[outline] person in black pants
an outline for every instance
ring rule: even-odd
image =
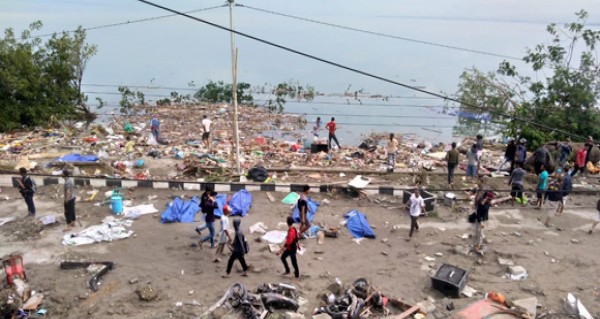
[[[232,250],[232,254],[229,259],[227,264],[226,275],[222,276],[225,278],[230,277],[230,273],[235,260],[239,260],[243,270],[242,276],[248,276],[247,271],[249,268],[246,263],[244,256],[248,251],[247,242],[243,233],[240,227],[241,219],[235,219],[233,223],[235,231],[235,235]]]
[[[34,183],[31,177],[27,176],[27,169],[22,166],[19,170],[21,177],[18,181],[19,185],[18,184],[19,191],[22,195],[24,199],[28,209],[28,216],[34,217],[36,213],[35,205],[33,199],[35,191]]]
[[[287,262],[287,258],[290,257],[292,265],[294,269],[294,274],[295,278],[299,278],[300,274],[297,262],[296,253],[298,249],[298,232],[293,225],[294,224],[294,220],[292,216],[288,216],[287,219],[288,231],[285,243],[283,247],[279,251],[278,255],[281,255],[281,260],[285,268],[284,275],[290,275],[290,269]]]

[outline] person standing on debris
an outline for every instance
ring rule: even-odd
[[[572,149],[570,145],[570,140],[568,137],[565,143],[561,143],[559,147],[560,153],[560,157],[558,163],[558,167],[563,167],[566,161],[569,157],[572,152]]]
[[[506,163],[510,163],[510,172],[512,172],[514,168],[515,164],[515,157],[517,149],[517,147],[515,143],[515,140],[511,138],[509,141],[505,151],[503,163],[498,167],[497,171],[500,172]]]
[[[598,200],[596,210],[597,208],[597,214],[596,218],[592,223],[590,230],[589,229],[588,234],[592,234],[594,229],[596,226],[596,225],[600,223],[600,200]]]
[[[549,207],[549,209],[546,213],[544,224],[546,227],[550,227],[549,221],[555,216],[560,208],[560,204],[563,198],[561,189],[562,180],[562,176],[559,176],[559,178],[551,183],[550,184],[544,196]],[[543,215],[538,216],[538,221],[542,221]]]
[[[587,149],[585,161],[583,168],[583,172],[587,172],[587,165],[590,160],[592,151],[595,145],[595,144],[594,140],[592,136],[588,136],[588,138],[585,144],[585,145]]]
[[[477,144],[473,144],[471,148],[467,151],[466,158],[467,156],[467,166],[466,175],[468,180],[472,182],[477,176],[478,175],[479,161],[479,157],[477,154]]]
[[[134,150],[135,142],[131,140],[130,136],[127,136],[126,139],[127,142],[125,144],[125,151],[129,160],[131,161],[133,158],[133,154]]]
[[[541,145],[533,154],[534,158],[534,168],[535,174],[540,174],[542,171],[541,167],[543,166],[547,168],[548,166],[550,156],[548,151],[545,145]]]
[[[315,122],[315,126],[313,128],[313,135],[316,137],[318,137],[318,131],[320,130],[322,123],[320,116],[319,118],[318,116]]]
[[[332,117],[330,122],[326,124],[326,128],[327,128],[329,132],[328,141],[328,146],[330,150],[332,148],[332,144],[331,141],[334,140],[338,147],[338,149],[341,149],[341,147],[339,143],[335,133],[337,128],[336,126],[335,119],[336,118]]]
[[[214,262],[219,262],[220,260],[219,256],[223,255],[224,247],[228,244],[232,244],[233,240],[229,230],[230,228],[230,223],[229,218],[230,210],[228,205],[223,206],[223,214],[220,218],[220,222],[221,226],[219,241],[217,248],[215,252]]]
[[[477,147],[477,155],[480,161],[483,154],[484,145],[483,136],[480,134],[479,133],[476,137],[476,141],[475,143]]]
[[[484,232],[484,224],[488,219],[489,214],[489,210],[492,201],[495,197],[493,192],[485,189],[486,185],[487,177],[482,177],[479,181],[478,188],[475,197],[475,207],[476,207],[473,224],[473,249],[476,253],[483,254],[483,241],[485,237]]]
[[[459,154],[460,154],[456,149],[457,144],[454,141],[451,145],[451,150],[447,152],[445,159],[447,161],[448,175],[448,184],[452,187],[454,186],[453,179],[454,175],[454,171],[459,162]]]
[[[36,211],[35,205],[33,199],[34,195],[37,190],[37,186],[31,177],[27,175],[27,169],[22,166],[19,170],[20,176],[21,174],[21,179],[17,179],[19,191],[23,197],[28,209],[28,216],[35,217]]]
[[[523,207],[525,206],[525,202],[524,198],[523,193],[524,188],[523,183],[524,176],[526,175],[526,171],[522,168],[522,164],[520,162],[516,164],[516,168],[512,172],[508,184],[511,188],[511,193],[510,193],[512,200],[512,204],[513,206],[517,198],[518,198],[520,202]]]
[[[394,170],[396,161],[396,157],[398,150],[398,145],[399,143],[397,139],[395,138],[394,133],[390,133],[390,135],[389,140],[388,140],[386,149],[387,153],[387,163],[392,173]]]
[[[525,138],[521,138],[518,145],[517,145],[515,157],[515,165],[518,164],[523,168],[527,155],[526,140]]]
[[[541,209],[544,199],[544,192],[546,191],[547,187],[548,179],[549,175],[544,164],[543,163],[540,167],[541,172],[539,173],[538,177],[538,181],[536,189],[537,201],[536,205],[537,209]]]
[[[299,236],[298,232],[294,226],[294,219],[292,216],[288,216],[286,221],[288,226],[288,231],[284,246],[283,245],[277,254],[281,256],[281,260],[284,266],[285,270],[284,275],[290,275],[290,270],[289,266],[287,262],[287,258],[290,257],[291,262],[294,269],[294,275],[297,280],[300,276],[299,269],[297,262],[296,253],[298,249],[298,240]]]
[[[561,176],[563,180],[561,187],[562,194],[562,200],[559,204],[558,215],[562,214],[567,201],[570,194],[572,190],[572,178],[570,174],[568,172],[570,167],[566,166],[564,168],[564,174],[565,175]]]
[[[299,230],[300,232],[300,236],[310,228],[310,222],[308,218],[308,193],[310,189],[310,185],[304,185],[303,190],[298,200],[297,205],[299,211],[300,219],[300,226]]]
[[[152,120],[151,118],[150,126],[151,132],[156,140],[157,144],[159,142],[160,124],[160,122],[158,118],[158,115],[153,115]]]
[[[76,197],[74,193],[74,181],[72,180],[70,170],[64,169],[61,176],[65,179],[64,188],[64,213],[66,221],[67,227],[62,231],[69,231],[75,227],[76,216],[75,207],[75,203]]]
[[[571,173],[571,177],[573,177],[580,171],[583,173],[585,170],[586,161],[587,153],[586,146],[579,148],[576,153],[575,164],[572,172]]]
[[[244,235],[240,227],[241,220],[237,218],[233,221],[235,233],[232,248],[232,254],[229,259],[227,264],[226,275],[222,276],[225,278],[230,277],[232,267],[235,260],[239,260],[243,270],[242,276],[248,276],[247,271],[249,268],[246,263],[244,256],[246,254],[249,252],[248,244]]]
[[[210,129],[212,122],[206,115],[203,116],[202,125],[203,129],[202,140],[205,147],[208,150],[210,146]]]
[[[421,213],[425,211],[425,206],[423,198],[420,195],[420,189],[416,188],[413,193],[409,199],[408,204],[411,223],[409,237],[405,240],[410,241],[415,231],[419,232],[418,218],[421,214]]]
[[[199,243],[200,247],[202,247],[202,244],[207,241],[210,241],[210,248],[215,248],[215,227],[214,229],[215,217],[214,210],[218,208],[218,204],[215,198],[218,193],[211,191],[207,200],[202,207],[202,211],[205,215],[205,224],[202,226],[196,228],[196,232],[200,235],[202,230],[207,229],[209,230],[209,234],[202,238]]]

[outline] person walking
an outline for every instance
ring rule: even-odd
[[[36,191],[37,191],[37,187],[35,183],[31,177],[27,175],[27,169],[22,166],[19,170],[21,177],[20,179],[17,179],[19,192],[21,193],[27,206],[28,216],[35,218],[36,210],[33,198]]]
[[[227,264],[226,275],[223,275],[224,278],[230,277],[232,267],[235,260],[239,260],[243,270],[241,276],[248,276],[247,270],[250,268],[247,265],[244,257],[249,251],[248,244],[244,235],[240,227],[241,220],[237,218],[233,220],[234,232],[234,238],[232,246],[232,253],[229,259]]]
[[[322,122],[320,117],[317,117],[315,124],[313,128],[313,134],[315,137],[319,137],[318,132],[321,128]]]
[[[216,251],[215,250],[214,262],[218,262],[221,260],[219,256],[223,255],[225,246],[228,244],[231,245],[233,241],[232,236],[230,233],[230,223],[229,218],[230,210],[228,205],[223,206],[223,216],[219,217],[221,226],[219,240]]]
[[[494,193],[490,191],[484,189],[484,179],[482,178],[475,198],[476,208],[474,219],[473,230],[474,230],[473,237],[473,250],[479,254],[483,254],[483,241],[485,237],[484,231],[485,223],[489,217],[489,210],[492,201],[495,197]]]
[[[304,185],[303,190],[300,195],[300,197],[297,202],[297,206],[299,211],[300,219],[300,237],[311,227],[310,222],[308,218],[308,193],[310,189],[310,185]]]
[[[523,193],[524,188],[523,183],[524,176],[526,175],[526,171],[522,168],[522,164],[520,162],[516,164],[515,170],[514,168],[509,179],[508,185],[511,186],[511,191],[510,195],[512,199],[512,205],[514,206],[516,199],[518,198],[520,202],[523,207],[525,206],[525,202],[524,198]]]
[[[502,163],[498,168],[497,170],[498,172],[502,170],[505,164],[509,163],[510,165],[510,172],[512,172],[514,168],[515,164],[515,157],[517,149],[517,147],[515,143],[515,140],[511,138],[509,141],[505,151],[504,158]]]
[[[386,149],[387,153],[387,163],[390,170],[392,173],[394,170],[396,161],[396,157],[398,150],[398,145],[399,143],[397,139],[395,138],[394,133],[390,133],[389,140],[388,140]]]
[[[290,258],[292,265],[294,269],[294,275],[297,280],[300,276],[299,269],[297,262],[296,253],[299,249],[298,242],[299,237],[298,232],[294,226],[294,220],[292,216],[288,216],[286,221],[288,226],[288,230],[285,242],[277,254],[281,256],[281,260],[284,266],[285,271],[282,275],[290,275],[290,269],[287,260],[288,256]]]
[[[541,145],[533,154],[534,158],[534,168],[535,174],[540,174],[542,171],[542,166],[548,168],[549,158],[550,160],[550,155],[545,145]]]
[[[480,134],[479,133],[476,137],[476,141],[475,143],[477,147],[477,155],[480,161],[483,154],[484,146],[483,136]]]
[[[566,166],[564,168],[564,174],[565,175],[561,176],[563,181],[561,186],[562,196],[562,200],[559,204],[558,215],[562,215],[565,206],[568,199],[568,197],[572,191],[572,178],[570,174],[568,172],[570,167]]]
[[[205,224],[201,226],[196,228],[196,232],[200,235],[202,230],[207,229],[209,230],[209,234],[199,240],[199,246],[202,247],[203,242],[210,241],[210,248],[215,248],[215,230],[214,225],[216,218],[213,210],[218,209],[218,204],[215,198],[218,193],[211,191],[207,200],[202,207],[202,211],[205,215]]]
[[[541,164],[540,169],[541,171],[538,176],[538,181],[536,189],[537,200],[536,205],[537,209],[541,209],[544,199],[544,193],[547,188],[548,180],[549,175],[544,164]]]
[[[158,116],[159,115],[153,115],[153,116],[150,123],[151,134],[152,133],[157,143],[159,142],[160,126],[160,122]]]
[[[560,153],[558,164],[559,167],[563,167],[572,152],[572,148],[570,145],[570,140],[568,137],[565,143],[561,143],[559,147]]]
[[[454,186],[453,180],[454,176],[454,172],[459,162],[459,154],[460,154],[456,149],[457,144],[454,141],[451,145],[451,150],[448,151],[446,155],[445,159],[447,162],[448,176],[448,182],[449,186],[453,188]]]
[[[76,197],[74,193],[74,181],[72,180],[70,170],[64,169],[61,176],[65,179],[64,188],[64,214],[66,221],[67,227],[62,231],[68,231],[72,230],[75,226],[76,216],[75,205]]]
[[[550,227],[550,220],[555,217],[557,213],[560,208],[559,206],[562,201],[562,193],[561,189],[562,180],[562,176],[559,176],[559,178],[551,183],[550,184],[544,196],[549,207],[545,215],[545,219],[543,222],[546,227]],[[542,221],[543,214],[538,217],[538,221]]]
[[[330,122],[326,124],[326,128],[327,128],[329,132],[328,141],[328,146],[330,150],[332,148],[332,144],[331,141],[334,140],[338,147],[338,149],[341,149],[341,147],[339,143],[335,133],[337,128],[336,126],[335,119],[336,118],[332,117]]]
[[[593,137],[589,135],[585,144],[586,148],[586,156],[584,165],[583,170],[583,172],[587,172],[587,165],[590,160],[593,148],[595,147],[595,143]]]
[[[418,218],[425,209],[424,201],[420,194],[420,189],[416,188],[413,193],[409,199],[408,204],[411,223],[409,237],[405,240],[410,241],[412,237],[414,232],[419,230]]]
[[[201,123],[203,128],[202,141],[206,149],[208,150],[210,146],[210,132],[212,121],[206,116],[208,115],[204,115]]]
[[[575,164],[572,172],[571,173],[571,177],[574,177],[580,170],[582,173],[586,170],[585,169],[587,154],[587,150],[585,146],[580,148],[579,148],[576,153]]]
[[[467,159],[467,168],[466,172],[467,180],[471,182],[478,176],[478,169],[480,164],[479,157],[477,154],[477,144],[473,144],[471,148],[468,150],[466,155]]]

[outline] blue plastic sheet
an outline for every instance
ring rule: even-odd
[[[178,197],[173,200],[161,214],[161,223],[169,223],[173,222],[190,223],[194,222],[195,216],[200,210],[199,204],[200,200],[198,197],[194,197],[188,201],[184,201]]]
[[[320,203],[317,202],[308,197],[307,202],[307,217],[309,222],[312,222],[320,204]],[[300,212],[296,202],[292,215],[293,218],[296,223],[300,223]]]
[[[361,238],[365,237],[374,239],[375,235],[368,222],[366,216],[362,213],[355,209],[345,214],[344,216],[347,220],[346,226],[352,235],[356,238]]]
[[[243,217],[247,215],[252,205],[252,196],[250,192],[246,190],[240,190],[234,194],[231,198],[229,202],[229,206],[231,210],[231,215],[234,216],[238,215]]]
[[[56,161],[61,162],[95,162],[99,160],[98,156],[94,155],[83,155],[76,153],[72,154],[68,154],[62,157],[57,159]]]

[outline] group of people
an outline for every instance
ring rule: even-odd
[[[202,237],[202,230],[208,230],[208,234],[200,239],[198,245],[202,248],[205,242],[210,242],[210,248],[216,248],[213,260],[215,262],[220,262],[220,257],[226,253],[225,248],[228,247],[231,253],[227,263],[225,278],[230,277],[232,268],[235,261],[239,261],[243,271],[241,276],[248,276],[249,267],[245,259],[245,255],[249,253],[250,248],[248,243],[241,228],[241,219],[237,218],[233,219],[233,230],[231,230],[229,217],[231,210],[227,204],[223,205],[222,210],[223,214],[220,216],[215,216],[215,210],[219,209],[219,205],[216,199],[217,193],[213,190],[211,186],[207,186],[204,192],[201,196],[200,207],[204,217],[204,224],[196,228],[196,232]],[[287,259],[289,258],[294,269],[294,277],[299,279],[300,275],[296,254],[301,248],[298,241],[302,238],[301,234],[310,228],[310,224],[308,220],[308,194],[310,187],[305,185],[298,201],[296,204],[300,212],[300,226],[298,230],[294,225],[296,221],[291,215],[287,217],[286,222],[288,229],[285,241],[278,253],[284,266],[284,271],[281,275],[287,275],[291,274],[290,268]],[[215,242],[216,232],[215,227],[215,223],[218,218],[220,222],[220,229],[217,242]]]
[[[201,122],[201,124],[203,131],[201,138],[202,138],[202,142],[205,148],[209,150],[210,144],[210,136],[212,121],[207,115],[203,115]],[[158,144],[161,141],[160,136],[160,124],[159,116],[155,114],[152,117],[150,123],[150,130],[152,135]]]
[[[331,117],[331,120],[325,126],[325,127],[328,131],[328,148],[332,150],[332,141],[334,141],[339,149],[341,149],[341,146],[338,140],[336,135],[337,125],[334,117]],[[317,117],[315,124],[313,127],[313,135],[318,138],[319,137],[318,132],[321,128],[322,123],[321,118],[322,117]]]

